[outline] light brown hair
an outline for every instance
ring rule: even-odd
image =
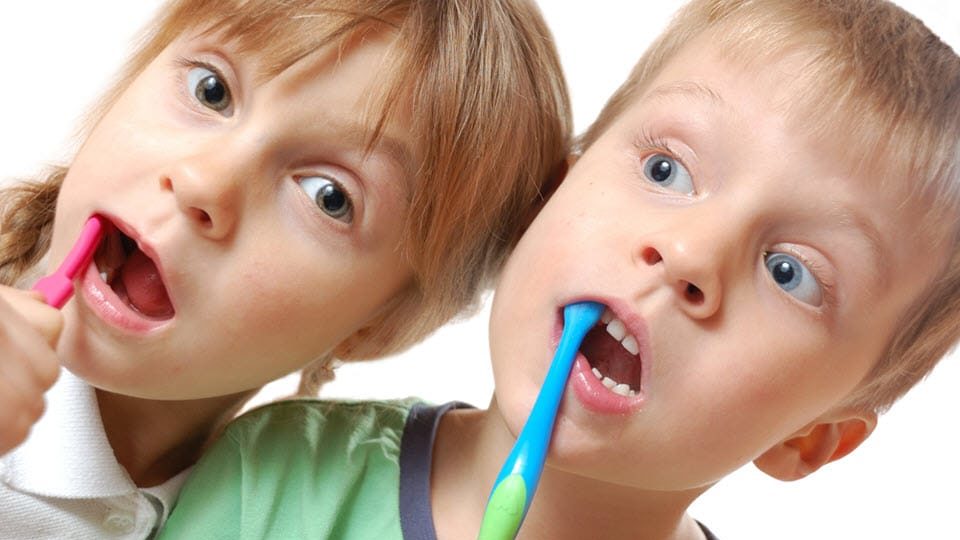
[[[937,362],[960,340],[960,58],[916,18],[885,0],[693,0],[678,13],[668,28],[645,53],[628,78],[608,102],[598,118],[577,143],[582,151],[590,147],[635,100],[642,96],[661,69],[691,40],[708,32],[718,50],[736,61],[748,63],[764,62],[789,53],[799,53],[809,60],[803,77],[796,81],[798,101],[788,109],[796,117],[802,114],[813,134],[841,134],[849,145],[851,157],[863,167],[885,166],[884,174],[877,177],[876,189],[884,189],[886,181],[909,187],[909,204],[922,204],[928,211],[920,238],[939,243],[930,247],[933,254],[944,244],[950,249],[939,276],[902,316],[896,332],[883,355],[845,404],[882,412],[931,371]]]
[[[242,52],[256,55],[267,67],[261,77],[272,77],[319,48],[340,45],[364,29],[381,26],[397,34],[392,56],[391,82],[381,115],[373,119],[375,138],[399,107],[412,106],[411,137],[415,137],[423,157],[416,175],[401,247],[414,270],[414,282],[373,322],[335,349],[334,356],[349,359],[369,358],[402,350],[420,339],[472,303],[500,266],[541,197],[541,188],[562,168],[570,147],[571,123],[569,101],[553,40],[534,1],[530,0],[172,0],[163,7],[111,90],[92,111],[85,126],[88,133],[125,89],[166,46],[186,32],[210,32],[236,44]],[[56,198],[67,169],[60,167],[39,181],[22,183],[4,191],[0,200],[0,282],[12,284],[27,270],[36,265],[48,248]],[[307,381],[322,375],[326,358],[308,374]]]

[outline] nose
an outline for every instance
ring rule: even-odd
[[[639,264],[660,269],[665,285],[670,289],[680,309],[690,317],[700,320],[708,319],[716,314],[721,307],[723,292],[721,273],[721,250],[719,245],[713,244],[706,238],[692,239],[688,236],[663,232],[642,242],[638,254]]]
[[[234,232],[241,209],[244,180],[255,172],[248,166],[250,160],[241,158],[234,162],[221,150],[217,153],[202,152],[174,162],[160,176],[160,190],[173,194],[179,210],[197,232],[210,239],[219,240],[227,238]]]

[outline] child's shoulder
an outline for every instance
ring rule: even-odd
[[[339,445],[334,442],[351,446],[372,439],[397,451],[410,410],[423,401],[416,398],[409,398],[394,400],[327,400],[304,398],[278,401],[255,408],[233,420],[226,428],[223,437],[242,447],[280,445],[287,449],[296,448],[311,454],[323,453]]]
[[[352,416],[368,414],[400,414],[405,415],[414,405],[425,402],[421,399],[413,397],[398,399],[380,400],[321,399],[304,397],[285,399],[264,404],[256,407],[237,417],[233,422],[260,421],[266,418],[278,418],[295,417],[301,415],[318,415],[326,417],[334,417],[344,415]]]
[[[311,399],[297,399],[271,403],[252,410],[235,419],[201,459],[186,484],[163,538],[339,538],[342,531],[352,531],[352,538],[397,538],[401,536],[399,522],[400,462],[401,444],[407,419],[422,401],[411,398],[392,401],[334,401]],[[310,519],[304,519],[304,508],[309,510]]]

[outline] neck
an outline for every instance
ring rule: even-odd
[[[142,399],[97,389],[97,399],[106,434],[118,461],[126,470],[137,486],[148,487],[161,484],[194,463],[207,442],[216,434],[219,428],[233,417],[242,405],[253,395],[253,391],[198,400],[174,401],[163,401]]]
[[[704,538],[694,519],[686,515],[686,509],[703,490],[676,492],[651,492],[589,478],[552,467],[548,464],[542,474],[534,501],[527,514],[518,538],[533,539],[629,538],[633,540],[683,540]],[[438,538],[476,538],[492,484],[515,440],[501,419],[494,402],[487,411],[450,411],[441,422],[435,445],[431,481],[431,501]]]

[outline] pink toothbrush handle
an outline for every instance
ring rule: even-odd
[[[100,217],[92,216],[85,224],[77,241],[57,270],[51,274],[38,280],[32,289],[42,293],[47,304],[59,309],[67,302],[74,291],[72,282],[88,265],[98,245],[103,233],[103,223]]]

